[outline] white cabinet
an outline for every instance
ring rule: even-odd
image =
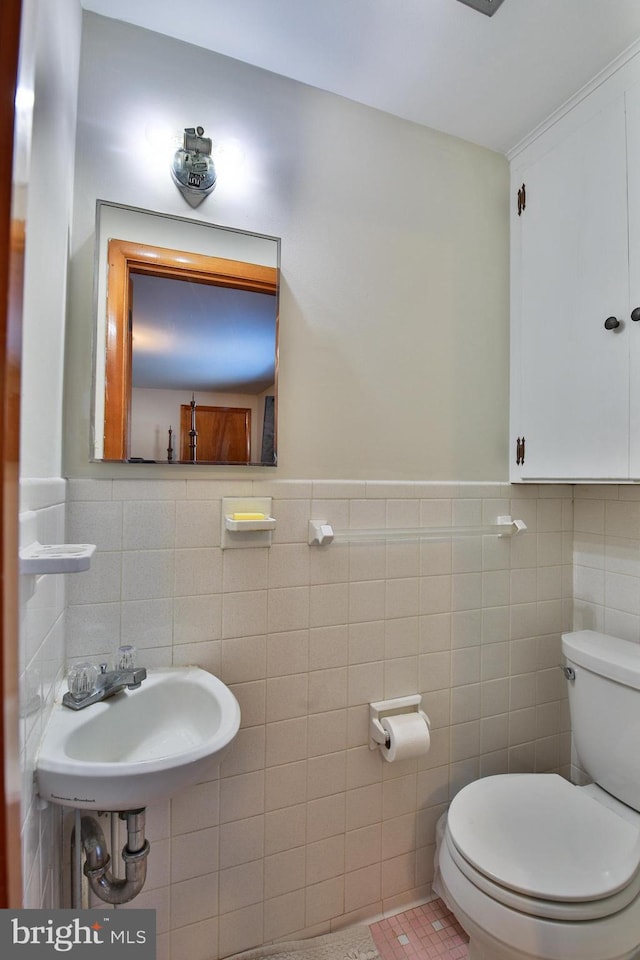
[[[524,184],[526,203],[520,215],[515,210],[512,219],[512,327],[510,467],[512,480],[621,480],[640,477],[640,324],[629,319],[634,306],[640,306],[640,87],[631,83],[624,89],[618,75],[549,128],[512,165],[512,199]]]
[[[628,218],[629,240],[629,295],[631,314],[639,319],[630,323],[630,367],[631,371],[630,384],[630,476],[634,479],[640,479],[640,319],[639,312],[635,312],[640,306],[640,82],[627,91],[625,100],[626,110],[628,172]]]

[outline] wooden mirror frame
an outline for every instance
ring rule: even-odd
[[[115,239],[110,239],[108,246],[107,316],[105,382],[104,443],[103,460],[127,461],[129,457],[129,436],[131,401],[132,339],[131,300],[131,273],[164,277],[268,294],[276,297],[278,286],[278,272],[277,268]],[[277,327],[278,321],[276,316],[276,378],[277,374]]]

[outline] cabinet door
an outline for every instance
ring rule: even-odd
[[[640,83],[629,89],[626,94],[628,181],[629,254],[629,273],[630,313],[640,306]],[[640,321],[629,320],[630,368],[630,471],[632,479],[640,479]]]
[[[512,428],[526,439],[525,463],[514,479],[622,478],[628,476],[629,387],[628,304],[626,153],[624,97],[620,97],[558,143],[524,172],[526,207],[514,228],[521,231],[520,266],[519,340],[512,376],[518,379],[520,415]],[[605,321],[610,315],[622,322],[617,329],[605,330]]]

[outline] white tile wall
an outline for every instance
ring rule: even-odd
[[[634,485],[586,485],[575,488],[574,519],[575,526],[573,580],[575,629],[594,629],[635,642],[640,642],[640,489]],[[574,754],[572,761],[572,778],[580,783],[586,779]]]
[[[575,552],[574,575],[575,629],[595,629],[640,643],[640,491],[636,486],[576,487],[575,496]]]
[[[98,543],[90,572],[67,576],[67,657],[108,659],[121,642],[136,642],[145,665],[197,663],[219,675],[234,691],[242,706],[242,728],[216,778],[146,812],[151,849],[148,884],[132,905],[158,909],[159,958],[214,959],[277,938],[326,932],[332,927],[401,906],[430,893],[436,818],[457,789],[480,775],[511,770],[568,770],[570,755],[565,691],[561,681],[559,636],[572,617],[572,490],[567,487],[511,487],[507,485],[304,481],[242,482],[242,493],[272,497],[277,524],[271,548],[220,550],[220,498],[238,493],[238,483],[200,480],[159,481],[69,481],[66,540]],[[484,524],[507,512],[526,521],[529,529],[513,541],[492,537],[416,543],[307,545],[308,519],[326,519],[338,528]],[[388,764],[367,746],[367,704],[373,700],[420,691],[432,722],[432,748],[423,760]],[[626,617],[638,617],[627,582],[630,573],[611,565],[609,590]],[[594,526],[605,511],[586,498],[579,501],[579,524]],[[33,608],[34,625],[25,630],[29,649],[41,650],[45,619],[40,624]],[[33,891],[56,890],[38,870]],[[598,585],[583,573],[577,591],[594,591]],[[26,674],[38,676],[40,658],[31,654]],[[46,672],[58,676],[62,667],[62,649]],[[604,562],[579,565],[604,578]],[[624,516],[612,514],[618,537]]]
[[[62,830],[61,811],[53,806],[41,811],[34,793],[33,774],[36,752],[52,706],[54,693],[62,677],[65,658],[65,576],[29,576],[20,577],[20,708],[21,764],[23,780],[22,799],[22,837],[24,904],[27,908],[53,908],[59,905],[62,893],[62,845],[59,840]],[[26,546],[32,532],[40,543],[65,543],[65,483],[61,479],[24,482],[21,491],[21,509],[24,515],[35,513],[35,523],[28,525],[29,536],[21,524],[22,546]]]

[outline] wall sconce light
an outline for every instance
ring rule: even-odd
[[[464,4],[490,17],[495,13],[504,0],[459,0]]]
[[[205,130],[199,126],[195,128],[184,128],[183,147],[175,152],[171,166],[172,177],[178,188],[190,205],[196,207],[215,189],[217,178],[214,162],[211,155],[212,145],[211,139],[203,136]]]

